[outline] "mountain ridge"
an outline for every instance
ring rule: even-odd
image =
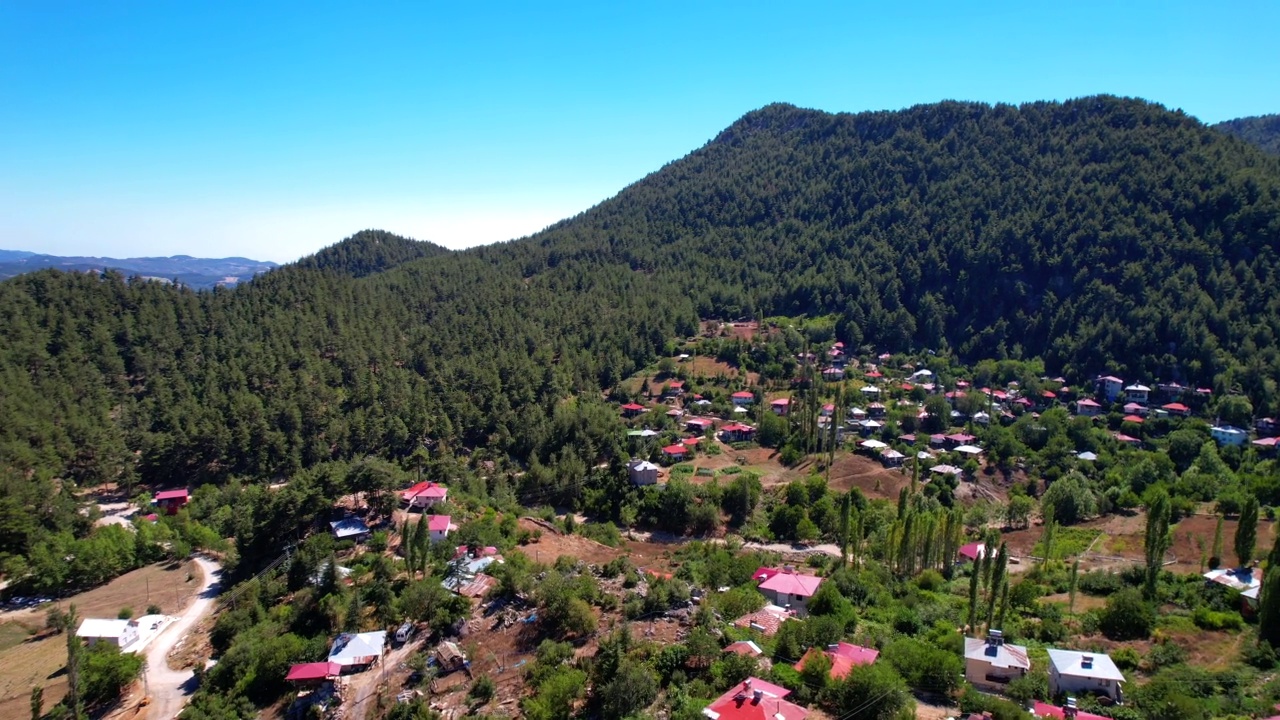
[[[0,281],[42,269],[53,269],[78,272],[96,272],[115,270],[131,276],[138,276],[167,281],[174,280],[197,289],[206,289],[223,285],[233,285],[249,279],[258,274],[280,267],[277,263],[240,257],[202,258],[186,255],[121,258],[82,256],[60,256],[22,251],[0,251]]]

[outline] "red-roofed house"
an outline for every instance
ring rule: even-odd
[[[754,394],[748,391],[740,391],[732,394],[731,397],[731,402],[736,406],[743,406],[752,404],[754,401]]]
[[[1140,425],[1144,423],[1144,418],[1136,415],[1127,415],[1123,418],[1123,422],[1128,422]]]
[[[720,434],[722,440],[727,443],[742,442],[747,442],[753,439],[756,428],[740,423],[731,423],[721,427]]]
[[[974,542],[961,546],[957,553],[957,562],[964,563],[975,562],[984,558],[987,552],[986,546],[980,542]]]
[[[285,679],[296,685],[306,686],[315,685],[336,679],[341,674],[342,666],[335,662],[312,662],[292,665]]]
[[[804,720],[809,712],[803,707],[789,702],[784,699],[791,691],[755,677],[750,678],[734,686],[702,711],[703,715],[711,720]]]
[[[1192,410],[1187,406],[1181,403],[1174,402],[1162,406],[1162,409],[1168,412],[1169,414],[1184,417],[1188,417]]]
[[[844,679],[855,666],[873,664],[878,656],[880,651],[843,642],[827,645],[824,650],[817,647],[811,647],[793,667],[798,671],[802,670],[806,662],[813,656],[817,654],[825,654],[831,662],[829,677],[833,679]]]
[[[1075,708],[1063,708],[1047,704],[1037,700],[1033,707],[1033,715],[1037,718],[1050,718],[1058,720],[1109,720],[1109,718],[1092,713],[1080,711]]]
[[[770,408],[775,415],[786,416],[789,412],[791,402],[789,398],[779,398],[770,402]]]
[[[1118,441],[1125,444],[1135,446],[1139,446],[1143,443],[1140,439],[1118,432],[1113,434],[1113,437]]]
[[[685,438],[681,440],[681,444],[688,448],[695,448],[699,444],[702,439],[701,437],[691,437],[689,438]]]
[[[685,421],[685,426],[687,431],[701,434],[713,426],[713,421],[707,418],[691,418]]]
[[[414,485],[400,493],[401,501],[409,507],[429,508],[437,504],[445,502],[447,498],[447,489],[443,486],[433,482],[425,481]]]
[[[672,462],[680,461],[688,457],[689,449],[683,445],[678,444],[662,447],[662,452],[665,460]]]
[[[450,531],[457,528],[451,524],[451,516],[445,515],[432,515],[427,517],[428,528],[430,535],[430,540],[432,543],[446,539]]]
[[[822,581],[822,577],[798,574],[793,571],[784,570],[760,583],[758,589],[774,604],[784,608],[790,608],[800,617],[807,616],[807,603],[816,592]]]
[[[782,572],[782,568],[770,567],[760,567],[752,576],[752,580],[758,583],[768,579]]]
[[[754,641],[746,640],[744,641],[738,641],[730,644],[723,649],[723,652],[732,653],[752,657],[757,657],[763,655],[763,650]]]
[[[782,623],[792,617],[792,613],[786,609],[773,605],[767,605],[762,609],[735,619],[732,624],[737,628],[755,630],[767,637],[776,634]]]
[[[664,391],[664,395],[669,396],[678,396],[684,394],[684,382],[677,380],[672,380],[667,383]]]
[[[621,410],[624,417],[636,417],[647,410],[644,406],[634,403],[628,403],[621,406]]]
[[[190,494],[188,489],[184,488],[182,489],[162,491],[157,493],[154,497],[153,502],[168,515],[172,515],[176,513],[189,502]]]
[[[1076,414],[1081,416],[1092,417],[1099,415],[1102,411],[1102,406],[1095,401],[1089,398],[1082,398],[1076,402]]]
[[[1280,438],[1276,438],[1264,438],[1252,441],[1251,445],[1260,452],[1270,453],[1275,451],[1278,443],[1280,443]]]

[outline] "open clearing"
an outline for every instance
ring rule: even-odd
[[[43,685],[46,709],[62,699],[67,689],[63,669],[66,657],[66,638],[62,635],[28,635],[30,631],[41,631],[45,625],[47,607],[0,613],[0,666],[0,718],[29,716],[29,694],[32,686]],[[159,604],[163,614],[177,614],[192,598],[202,579],[201,571],[193,562],[179,564],[152,565],[128,573],[103,586],[57,602],[64,610],[74,603],[81,618],[94,617],[115,618],[122,608],[132,607],[135,616],[144,615],[148,604]],[[7,640],[20,632],[25,638],[9,647]]]

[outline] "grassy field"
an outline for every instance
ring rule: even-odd
[[[42,637],[34,634],[45,626],[45,609],[0,613],[0,718],[29,717],[29,693],[34,685],[44,685],[45,708],[50,707],[66,694],[66,680],[63,668],[66,656],[65,635]],[[106,585],[58,602],[64,610],[74,603],[80,616],[114,618],[122,608],[131,607],[136,617],[144,614],[149,603],[159,605],[165,614],[175,614],[190,601],[201,580],[201,571],[193,562],[179,565],[153,565],[126,574]]]

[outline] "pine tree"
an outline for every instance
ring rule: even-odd
[[[1005,580],[1002,584],[1001,595],[998,616],[996,621],[999,628],[1004,628],[1009,602],[1009,582],[1007,576]]]
[[[1053,559],[1054,551],[1054,544],[1057,524],[1055,514],[1055,509],[1052,504],[1042,507],[1043,523],[1043,529],[1041,542],[1043,554],[1042,564],[1046,564]]]
[[[32,720],[40,720],[43,716],[43,686],[36,685],[32,687],[30,697],[30,707]]]
[[[1245,501],[1239,516],[1239,520],[1234,539],[1234,547],[1238,561],[1238,567],[1247,567],[1253,560],[1256,546],[1259,503],[1256,497],[1251,495]]]
[[[1165,491],[1161,490],[1156,492],[1148,507],[1145,539],[1144,543],[1145,557],[1144,595],[1149,601],[1156,597],[1157,584],[1165,553],[1171,544],[1169,528],[1171,515],[1171,505],[1169,497]]]

